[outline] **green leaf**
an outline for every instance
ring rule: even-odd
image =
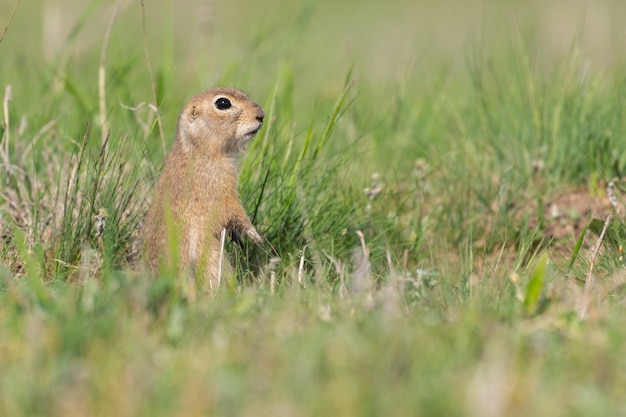
[[[548,255],[544,252],[538,260],[527,286],[525,300],[524,298],[524,303],[527,314],[531,315],[535,313],[544,287],[546,270],[549,259]]]
[[[581,233],[577,241],[576,245],[574,249],[568,265],[568,270],[572,270],[571,269],[578,255],[587,231],[590,227],[591,221],[586,224]]]

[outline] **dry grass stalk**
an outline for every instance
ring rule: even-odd
[[[306,246],[309,247],[310,254],[314,269],[314,278],[315,282],[321,282],[324,280],[322,262],[319,252],[316,248],[319,246],[315,238],[312,227],[313,223],[309,214],[308,207],[305,196],[305,193],[302,187],[298,186],[296,190],[296,195],[300,204],[301,213],[304,220],[304,237],[306,242]]]
[[[224,255],[225,242],[226,234],[226,230],[224,227],[221,232],[220,239],[220,253],[218,266],[217,283],[217,288],[215,288],[215,290],[219,289],[219,288],[221,281],[222,270]]]
[[[157,110],[155,113],[156,117],[162,144],[163,153],[166,154],[167,150],[165,141],[164,136],[164,131],[162,121],[160,114],[158,110],[158,105],[156,87],[156,83],[150,57],[149,52],[147,45],[146,24],[145,13],[144,0],[141,1],[142,13],[142,23],[143,41],[147,67],[149,72],[151,82],[153,99],[153,107]],[[151,121],[148,125],[152,125]]]
[[[108,130],[108,126],[106,114],[106,60],[108,48],[113,27],[115,23],[124,0],[119,0],[116,4],[106,30],[100,57],[99,68],[98,86],[99,90],[99,108],[101,128],[101,135],[103,143],[106,139]]]
[[[15,6],[3,31],[2,35],[0,35],[0,43],[1,43],[5,36],[8,30],[8,29],[12,22],[16,14],[18,8],[22,0],[18,0],[15,5]]]
[[[144,135],[144,140],[148,138],[149,134],[150,134],[152,121],[150,119],[154,117],[154,115],[158,113],[156,106],[150,103],[141,102],[135,106],[129,106],[121,103],[121,107],[128,110],[132,112],[138,125],[140,126],[143,131]],[[140,115],[140,110],[145,107],[147,107],[149,111],[148,116],[146,121],[143,120]]]
[[[52,130],[52,129],[56,124],[56,120],[51,120],[43,126],[35,135],[32,140],[28,143],[22,152],[20,159],[21,166],[26,166],[26,159],[32,150],[34,146],[40,139],[42,137],[47,133]]]
[[[298,283],[304,288],[306,288],[306,284],[304,282],[303,277],[303,273],[305,257],[305,252],[308,245],[305,245],[302,250],[298,271]]]
[[[378,294],[384,310],[389,316],[397,316],[402,313],[402,289],[404,282],[409,281],[404,273],[400,276],[397,274],[392,262],[391,253],[387,248],[386,253],[386,258],[388,266],[390,272],[385,285]],[[405,258],[403,268],[406,268],[407,259]],[[408,252],[405,250],[405,257],[408,257]],[[415,287],[417,288],[420,284],[416,282]]]
[[[579,316],[581,319],[585,319],[587,315],[588,309],[591,299],[591,293],[594,282],[593,275],[593,271],[597,257],[609,225],[614,215],[614,211],[608,214],[601,233],[591,252],[589,266],[589,268],[585,282],[585,286],[579,311]]]
[[[360,240],[361,244],[361,252],[354,251],[353,256],[353,262],[355,269],[352,275],[352,285],[354,292],[362,294],[371,291],[370,268],[370,260],[369,262],[370,251],[365,242],[363,233],[360,231],[355,231]]]
[[[328,253],[325,251],[322,252],[333,265],[340,280],[340,285],[338,291],[341,298],[345,298],[348,294],[348,289],[346,285],[345,279],[345,275],[343,265],[341,261],[334,258]]]
[[[276,268],[282,259],[278,257],[273,257],[269,259],[268,263],[261,268],[260,271],[259,277],[261,281],[265,279],[269,274],[270,280],[270,293],[273,294],[275,293],[276,285]]]
[[[607,196],[612,207],[613,211],[607,215],[603,228],[597,241],[590,252],[589,269],[586,277],[584,290],[582,296],[581,305],[579,309],[579,315],[581,319],[586,318],[588,313],[589,305],[591,301],[591,294],[594,283],[593,271],[598,254],[609,226],[615,214],[620,214],[620,205],[614,190],[615,186],[615,182],[612,180],[608,182],[606,189]]]
[[[391,255],[389,249],[386,249],[386,258],[389,270],[391,275],[394,276],[396,275],[395,269],[392,262]]]
[[[10,164],[9,157],[10,128],[9,111],[9,102],[12,98],[11,91],[11,85],[7,85],[5,88],[5,91],[3,103],[3,108],[5,128],[3,137],[3,141],[4,147],[2,156],[4,161],[4,165],[8,168]]]

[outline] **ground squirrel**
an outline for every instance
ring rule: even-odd
[[[220,257],[222,230],[238,242],[243,235],[260,244],[262,240],[241,205],[238,192],[238,159],[245,146],[257,133],[262,126],[265,114],[263,108],[250,100],[246,94],[234,88],[213,88],[194,97],[186,104],[178,119],[176,139],[165,162],[145,224],[145,255],[150,265],[155,271],[164,266],[175,268],[201,289],[206,291],[217,288],[219,278],[234,274],[232,267],[224,257]]]

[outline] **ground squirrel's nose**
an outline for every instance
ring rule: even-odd
[[[259,110],[258,111],[256,117],[257,120],[262,123],[264,119],[265,115],[264,110],[262,108],[258,107]]]

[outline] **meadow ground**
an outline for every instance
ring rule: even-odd
[[[0,127],[0,416],[311,416],[334,415],[606,416],[626,414],[626,335],[625,274],[623,257],[626,150],[625,4],[620,0],[518,1],[328,1],[155,2],[50,0],[26,1],[1,0],[0,5],[0,96],[3,100]],[[188,303],[174,276],[151,279],[137,270],[142,222],[181,107],[191,95],[215,85],[238,86],[266,108],[267,122],[242,163],[241,192],[244,205],[267,244],[229,247],[239,274],[210,298]]]

